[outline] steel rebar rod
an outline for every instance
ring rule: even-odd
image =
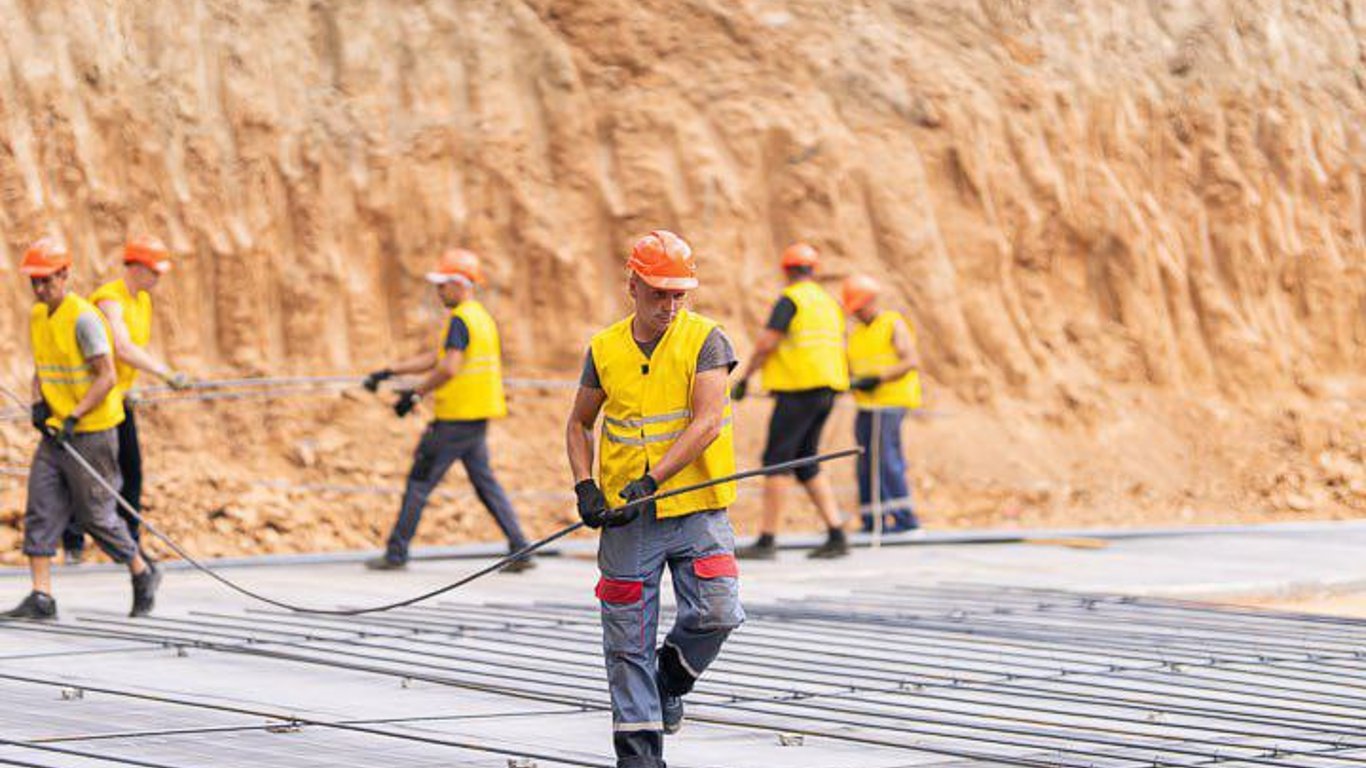
[[[81,687],[87,691],[166,704],[262,717],[276,720],[407,741],[515,757],[528,757],[549,762],[593,768],[613,768],[613,764],[579,759],[565,756],[519,749],[513,750],[449,738],[438,738],[345,723],[256,708],[194,700],[183,698],[82,683]],[[54,687],[67,687],[71,685],[70,680],[55,680],[0,672],[0,679]]]

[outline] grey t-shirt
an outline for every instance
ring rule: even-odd
[[[88,360],[93,358],[110,354],[112,350],[110,340],[103,322],[97,313],[92,311],[85,311],[78,316],[75,327],[78,344],[84,357]]]
[[[738,362],[732,343],[719,327],[713,329],[706,338],[699,352],[695,371],[700,372],[726,367],[728,372],[733,371]],[[579,386],[595,389],[602,389],[590,347],[586,354]],[[649,359],[658,343],[657,339],[650,342],[635,341],[644,355]]]

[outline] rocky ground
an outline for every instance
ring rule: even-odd
[[[1256,422],[1206,402],[1166,400],[1135,392],[1134,416],[1089,426],[1064,422],[1053,427],[1022,403],[987,414],[947,401],[935,404],[905,429],[918,507],[925,524],[936,528],[1140,526],[1350,518],[1366,513],[1366,418],[1361,411],[1311,401],[1270,411]],[[396,419],[375,396],[356,391],[318,393],[267,400],[163,404],[141,412],[148,470],[147,513],[194,553],[213,555],[320,551],[378,546],[392,523],[420,421]],[[564,389],[513,389],[513,416],[490,431],[495,466],[532,532],[543,535],[575,519],[563,449],[563,423],[571,395]],[[425,518],[417,544],[438,545],[499,538],[458,467],[451,472]],[[23,478],[0,476],[0,562],[17,562]],[[757,465],[769,404],[748,399],[737,406],[740,465]],[[12,424],[1,430],[0,466],[21,472],[35,437],[31,431]],[[852,406],[840,404],[827,431],[826,448],[852,446]],[[754,533],[758,509],[757,485],[747,485],[733,512],[741,534]],[[794,493],[783,523],[788,529],[815,530],[819,524],[809,505]],[[852,464],[829,466],[844,503],[855,502]]]

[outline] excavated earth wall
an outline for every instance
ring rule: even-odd
[[[774,254],[799,237],[820,247],[829,281],[858,270],[878,274],[918,327],[932,414],[907,430],[924,514],[932,525],[1131,523],[1347,516],[1366,510],[1366,135],[1366,1],[1250,0],[1159,1],[959,0],[430,0],[0,0],[0,372],[12,386],[29,376],[25,324],[30,291],[14,268],[25,244],[45,232],[65,237],[76,255],[76,286],[86,290],[115,273],[119,245],[130,231],[160,233],[183,258],[160,290],[155,346],[178,366],[202,376],[358,372],[431,341],[440,315],[420,275],[444,246],[460,243],[484,255],[511,372],[573,378],[590,331],[625,312],[621,259],[633,236],[662,225],[688,236],[701,259],[697,308],[723,318],[744,352],[779,286]],[[370,397],[324,396],[167,407],[146,413],[151,511],[208,552],[295,550],[373,544],[389,521],[418,425],[393,421]],[[543,531],[565,516],[561,430],[569,397],[559,390],[515,392],[515,417],[494,431],[497,464]],[[0,507],[15,539],[31,433],[12,423],[0,430]],[[493,536],[493,527],[466,495],[436,503],[423,542]],[[741,403],[742,465],[756,461],[767,406]],[[850,443],[847,405],[827,442]],[[746,496],[736,513],[747,528],[754,500]],[[790,521],[809,526],[815,517],[795,506]]]

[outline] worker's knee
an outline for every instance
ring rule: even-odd
[[[693,598],[681,600],[679,606],[679,622],[689,628],[703,631],[732,630],[742,624],[745,618],[739,597],[738,568],[733,553],[723,552],[695,558],[687,577],[694,581]]]
[[[428,484],[433,481],[433,471],[435,467],[436,456],[430,452],[419,450],[415,455],[408,477],[409,483],[419,485]]]

